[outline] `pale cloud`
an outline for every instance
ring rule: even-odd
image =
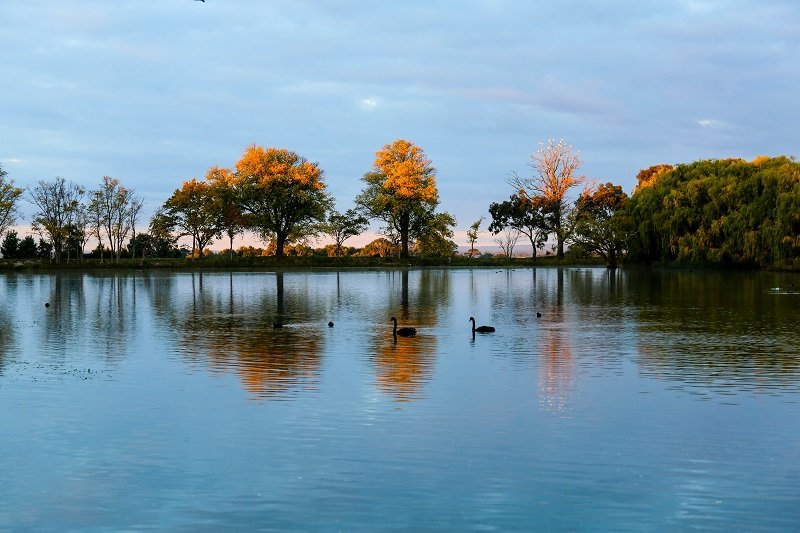
[[[3,2],[4,31],[0,33],[4,76],[0,78],[0,135],[9,158],[0,160],[21,186],[58,175],[92,184],[103,175],[112,175],[147,195],[147,209],[154,209],[184,180],[216,164],[231,165],[248,143],[288,146],[323,166],[338,205],[346,209],[362,186],[358,178],[371,165],[376,148],[402,135],[419,143],[437,166],[442,206],[466,226],[510,193],[504,180],[512,170],[523,171],[529,155],[541,140],[563,137],[582,153],[585,174],[616,180],[629,191],[639,170],[660,162],[689,162],[700,158],[759,153],[796,155],[795,130],[800,117],[796,98],[800,13],[793,0],[698,0],[518,2],[509,0],[407,1],[401,5],[345,0],[276,0],[272,2],[89,0],[67,4],[61,1]]]
[[[378,99],[373,97],[369,97],[361,100],[360,103],[361,108],[368,111],[374,110],[380,103]]]
[[[698,120],[695,122],[703,128],[720,130],[721,129],[729,129],[730,125],[723,121],[707,118]]]

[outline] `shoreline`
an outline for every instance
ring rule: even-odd
[[[337,258],[309,256],[305,257],[285,257],[280,259],[273,257],[245,257],[233,258],[211,257],[200,260],[181,258],[123,259],[117,262],[94,259],[74,260],[58,264],[47,261],[0,259],[0,272],[92,271],[158,270],[191,271],[304,270],[394,269],[409,268],[529,268],[588,267],[595,268],[606,267],[605,262],[601,258],[559,259],[554,256],[541,256],[533,260],[529,257],[519,258],[454,258],[449,260],[440,258],[412,258],[351,257]],[[644,268],[674,270],[743,271],[767,271],[796,273],[800,270],[788,266],[784,268],[776,267],[762,268],[752,265],[725,265],[704,263],[642,264],[621,264],[618,268]]]

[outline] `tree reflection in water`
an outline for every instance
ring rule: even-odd
[[[542,362],[539,369],[539,386],[540,404],[543,410],[563,415],[569,411],[569,398],[574,388],[574,363],[569,333],[561,316],[561,311],[559,307],[554,306],[546,312],[546,317],[539,322],[539,352],[542,358]]]
[[[292,299],[292,306],[287,306],[283,272],[274,274],[275,292],[266,291],[262,294],[236,294],[231,273],[228,295],[224,291],[204,290],[203,273],[193,274],[191,308],[183,312],[177,309],[173,312],[173,320],[183,334],[182,352],[187,359],[204,364],[213,372],[235,372],[245,389],[256,398],[281,398],[289,396],[299,389],[306,390],[315,388],[318,381],[321,361],[322,339],[317,322],[308,319],[308,298],[303,296]],[[276,321],[286,325],[278,330],[272,326]]]
[[[385,311],[386,325],[378,327],[371,340],[371,358],[375,366],[377,387],[398,401],[405,402],[422,397],[422,387],[432,376],[437,348],[437,337],[430,332],[438,325],[438,309],[450,299],[450,279],[448,271],[417,271],[418,286],[412,290],[407,269],[392,273],[389,279],[389,301],[392,306]],[[402,324],[418,328],[417,336],[412,338],[394,337],[392,333],[392,324],[389,318],[396,314]]]
[[[765,283],[768,273],[714,272],[698,273],[684,272],[656,275],[647,272],[641,274],[637,324],[637,361],[643,374],[667,381],[682,383],[682,387],[705,391],[752,390],[758,392],[796,386],[796,377],[800,369],[797,346],[786,340],[796,335],[797,298],[772,294],[768,287],[780,284],[781,274],[772,274],[776,281]]]

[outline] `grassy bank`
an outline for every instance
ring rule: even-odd
[[[58,264],[47,261],[27,260],[0,260],[0,271],[41,270],[87,270],[110,269],[115,270],[154,269],[199,270],[303,268],[388,268],[413,267],[493,267],[568,266],[572,265],[591,266],[601,266],[605,263],[600,259],[590,258],[577,261],[573,258],[560,260],[553,256],[538,257],[535,261],[530,258],[515,258],[485,257],[469,259],[461,257],[449,259],[412,257],[407,259],[402,259],[395,257],[347,257],[337,258],[321,256],[287,257],[280,259],[273,257],[236,257],[213,256],[201,259],[170,258],[160,259],[123,259],[117,262],[88,259],[66,262]]]

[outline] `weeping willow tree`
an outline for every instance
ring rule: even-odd
[[[641,172],[637,188],[626,207],[639,230],[629,243],[630,256],[641,261],[698,262],[766,267],[800,268],[800,163],[786,156],[770,158],[762,156],[750,162],[740,159],[708,160],[672,167],[662,165]]]

